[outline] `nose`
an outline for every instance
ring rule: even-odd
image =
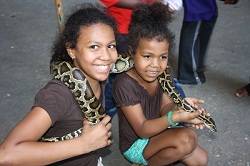
[[[118,56],[117,53],[116,49],[112,48],[104,48],[101,54],[100,59],[103,61],[108,61],[112,62],[112,63],[116,61]]]
[[[160,66],[160,60],[157,58],[153,58],[151,64],[151,66],[156,68]]]
[[[111,53],[109,49],[108,48],[104,48],[102,52],[102,54],[100,58],[101,59],[107,61],[111,59]]]
[[[100,57],[101,60],[106,61],[110,61],[115,62],[117,59],[118,55],[116,49],[104,48],[103,52],[102,50],[102,55]]]

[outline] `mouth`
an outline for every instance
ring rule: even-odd
[[[102,73],[109,73],[111,68],[111,66],[109,63],[108,65],[98,64],[99,65],[95,65],[95,68],[97,72]]]
[[[147,71],[148,75],[148,76],[153,77],[158,77],[159,71]]]

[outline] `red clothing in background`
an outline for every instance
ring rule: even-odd
[[[132,11],[133,10],[119,7],[117,7],[114,5],[119,1],[117,0],[101,0],[102,3],[106,6],[108,10],[107,11],[110,16],[114,17],[118,26],[118,31],[122,34],[128,34],[128,28],[131,18]]]

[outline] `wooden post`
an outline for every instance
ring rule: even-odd
[[[55,5],[56,9],[57,19],[59,31],[62,32],[64,28],[64,18],[63,7],[62,0],[54,0]]]

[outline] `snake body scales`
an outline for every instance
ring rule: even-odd
[[[61,81],[69,88],[73,95],[85,117],[90,123],[94,125],[101,121],[102,118],[106,115],[104,110],[101,104],[95,96],[91,88],[89,83],[83,73],[79,69],[75,67],[71,64],[67,62],[63,62],[59,63],[52,64],[52,73],[53,79],[57,79],[57,80]],[[175,87],[175,86],[168,69],[166,69],[158,78],[158,82],[160,83],[161,87],[165,93],[169,96],[178,107],[188,112],[193,112],[198,110],[191,106],[186,100],[182,98],[180,94]],[[111,73],[120,73],[128,70],[133,67],[133,59],[129,56],[125,56],[119,55],[118,59],[112,68]],[[74,131],[63,136],[57,137],[46,138],[42,137],[40,141],[50,142],[54,142],[72,139],[81,135],[82,133],[82,128],[77,129],[79,130]],[[200,114],[198,118],[203,121],[204,124],[210,131],[215,132],[217,131],[215,123],[211,116],[207,116],[206,114]]]

